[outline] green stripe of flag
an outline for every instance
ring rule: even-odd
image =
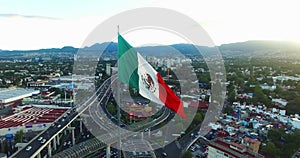
[[[119,34],[118,35],[118,76],[120,81],[126,84],[130,83],[129,84],[130,86],[136,88],[138,91],[139,89],[139,85],[138,66],[138,62],[137,53],[131,45]]]

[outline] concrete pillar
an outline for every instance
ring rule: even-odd
[[[110,144],[107,145],[106,154],[106,158],[110,158],[111,151],[110,150]]]
[[[84,132],[83,131],[82,126],[82,118],[80,121],[80,133]]]
[[[75,127],[68,127],[69,131],[70,129],[72,133],[72,144],[75,145],[75,132],[74,134],[75,130]]]
[[[48,157],[52,157],[52,151],[51,144],[51,140],[48,145]]]
[[[142,140],[144,136],[144,132],[142,130],[141,134],[141,138]]]
[[[39,153],[38,152],[37,158],[41,158],[41,154]]]
[[[72,144],[75,145],[75,141],[74,128],[72,131]]]
[[[57,148],[56,137],[54,137],[53,142],[53,149],[56,150]]]
[[[80,125],[80,132],[81,134],[83,130],[82,127],[82,120],[83,122],[82,118],[78,118],[80,119],[76,119],[79,121]]]
[[[60,138],[58,133],[57,136],[57,145],[60,145]]]

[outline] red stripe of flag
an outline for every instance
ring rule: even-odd
[[[157,73],[157,77],[159,85],[159,98],[165,105],[166,106],[170,109],[174,111],[180,116],[183,118],[187,118],[187,116],[184,111],[183,103],[167,84],[165,83],[163,79],[159,73]]]

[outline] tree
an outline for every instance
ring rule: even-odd
[[[232,102],[236,101],[236,96],[234,91],[229,91],[228,97],[228,101],[232,103]]]
[[[296,86],[295,90],[300,94],[300,81]]]
[[[203,117],[201,113],[197,112],[194,118],[195,124],[199,124],[203,121]]]
[[[189,151],[185,152],[185,154],[181,157],[184,158],[192,158],[193,157],[193,153],[192,155],[191,151],[187,150]]]
[[[23,130],[19,130],[21,131],[17,131],[15,134],[15,137],[14,138],[16,143],[21,143],[23,138],[24,133]]]
[[[58,88],[56,88],[55,91],[55,95],[62,94],[63,93],[62,90],[61,90]]]
[[[115,105],[114,105],[111,103],[110,103],[107,105],[107,109],[109,112],[110,113],[113,115],[115,115],[117,110]]]
[[[233,113],[233,108],[230,106],[225,106],[224,111],[224,113],[231,114]]]
[[[281,151],[277,148],[273,142],[268,142],[266,146],[262,148],[262,152],[263,151],[275,157],[278,157],[280,155]]]

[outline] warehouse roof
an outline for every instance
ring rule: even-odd
[[[2,103],[6,103],[17,100],[27,97],[34,95],[32,94],[37,94],[41,91],[32,89],[18,88],[0,88],[0,101],[1,99]]]

